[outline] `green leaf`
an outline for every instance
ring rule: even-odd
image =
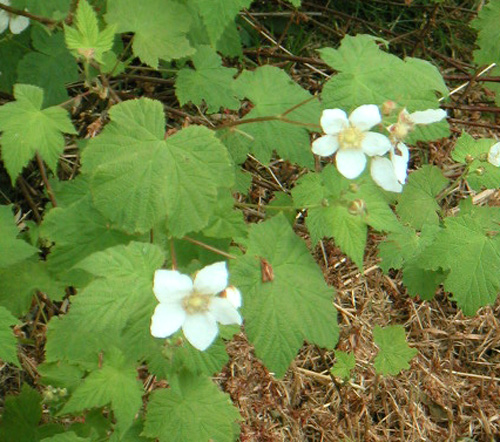
[[[326,166],[320,174],[314,173],[307,174],[299,180],[292,193],[297,208],[308,208],[306,223],[311,235],[311,240],[315,244],[324,237],[333,237],[336,243],[356,264],[360,269],[363,265],[363,259],[367,236],[367,229],[368,225],[382,231],[398,230],[400,226],[394,214],[390,208],[388,197],[373,182],[366,173],[356,180],[347,180],[332,166]]]
[[[126,246],[120,245],[92,255],[78,265],[79,267],[94,275],[102,277],[92,281],[74,300],[69,315],[77,328],[77,323],[90,328],[95,332],[102,332],[109,327],[119,330],[143,307],[149,307],[150,313],[152,315],[156,302],[152,292],[152,284],[154,271],[162,266],[165,258],[158,247],[144,243],[133,242]],[[126,293],[122,290],[127,287]]]
[[[229,57],[236,57],[241,58],[243,54],[240,34],[240,30],[237,26],[236,22],[232,19],[223,30],[221,36],[215,45],[211,44],[217,52]],[[210,40],[207,28],[205,22],[200,13],[198,2],[189,2],[185,4],[189,11],[191,16],[191,27],[188,34],[189,40],[192,46],[197,47],[201,45],[206,45]]]
[[[69,271],[79,262],[91,254],[119,244],[125,244],[134,239],[134,237],[126,234],[118,229],[93,206],[87,180],[80,176],[74,181],[65,183],[65,193],[68,193],[68,197],[75,197],[72,204],[51,209],[44,218],[42,226],[41,235],[55,243],[48,258],[49,268],[54,272],[64,273]],[[71,280],[71,274],[62,278]]]
[[[500,275],[498,271],[500,267],[500,237],[499,233],[500,213],[499,208],[485,207],[481,208],[477,207],[472,213],[465,213],[457,217],[444,219],[445,228],[440,231],[431,246],[427,248],[421,257],[422,267],[432,270],[442,269],[449,271],[444,282],[444,289],[452,293],[452,298],[466,315],[473,315],[481,306],[493,304],[497,297],[500,287]]]
[[[274,216],[280,213],[284,215],[292,226],[294,225],[297,212],[294,204],[293,199],[288,193],[280,192],[275,192],[273,199],[265,206],[267,216],[270,217]]]
[[[17,324],[17,319],[4,307],[0,305],[0,359],[7,363],[10,363],[20,367],[17,356],[17,341],[12,331],[11,326]]]
[[[42,439],[41,442],[91,442],[91,439],[78,436],[76,433],[72,432],[64,432],[66,433],[61,433],[54,436]]]
[[[67,321],[72,321],[75,330],[84,333],[86,329],[90,328],[97,333],[104,333],[108,330],[121,331],[132,322],[137,322],[143,314],[148,320],[145,329],[149,334],[149,319],[153,312],[156,302],[152,292],[152,283],[154,271],[162,265],[164,257],[156,246],[140,243],[132,243],[127,246],[118,246],[93,255],[79,265],[83,268],[96,276],[103,276],[91,282],[74,300]],[[127,286],[127,292],[123,293],[123,286]],[[144,340],[138,344],[144,345]]]
[[[91,438],[92,442],[108,440],[111,429],[111,424],[110,420],[112,416],[108,413],[106,419],[103,415],[103,409],[97,408],[86,413],[84,422],[74,422],[69,429],[81,437],[87,437]],[[138,442],[141,440],[139,439],[133,442]]]
[[[0,142],[2,146],[2,157],[13,184],[17,177],[37,152],[53,171],[56,170],[59,157],[63,150],[65,145],[63,133],[77,134],[66,111],[58,107],[50,107],[42,110],[43,90],[34,86],[17,84],[14,89],[15,102],[7,103],[0,107],[0,129],[3,133]]]
[[[20,62],[18,68],[18,81],[22,83],[30,84],[38,86],[44,89],[44,105],[47,106],[58,104],[68,100],[69,97],[65,87],[67,83],[75,82],[79,79],[77,65],[74,59],[66,47],[64,40],[64,36],[62,32],[57,32],[50,34],[45,30],[40,27],[33,27],[31,32],[33,45],[36,50],[27,54]]]
[[[38,373],[42,376],[40,381],[43,385],[61,388],[66,388],[71,392],[79,385],[84,372],[81,368],[63,361],[56,362],[45,362],[37,366]]]
[[[438,167],[429,165],[425,165],[420,169],[410,174],[408,181],[404,188],[404,192],[399,197],[396,209],[401,221],[409,224],[417,230],[421,230],[424,224],[429,224],[437,225],[439,222],[439,217],[436,213],[441,209],[435,198],[448,182]]]
[[[339,49],[326,48],[319,51],[322,59],[339,73],[335,75],[324,85],[322,93],[323,104],[325,108],[340,108],[350,111],[363,104],[371,103],[379,105],[388,100],[392,100],[411,111],[431,109],[439,107],[436,91],[444,96],[448,95],[448,90],[437,68],[424,60],[408,58],[404,61],[395,56],[385,52],[378,47],[376,38],[368,35],[359,34],[355,36],[346,36],[342,41]],[[420,129],[412,135],[411,142],[437,139],[449,136],[449,128],[446,120]]]
[[[379,267],[386,273],[391,269],[400,269],[406,261],[411,259],[417,252],[419,238],[415,230],[406,226],[402,226],[400,230],[394,232],[390,232],[384,240],[378,245],[379,255],[382,259],[382,263],[379,263]]]
[[[407,289],[409,294],[413,297],[418,295],[422,300],[432,300],[438,287],[444,282],[446,275],[443,271],[439,270],[432,271],[427,269],[422,268],[418,260],[413,260],[405,266],[403,273],[403,282]]]
[[[111,339],[108,333],[104,341],[101,336],[94,333],[82,324],[73,322],[72,318],[67,315],[62,318],[55,316],[51,319],[48,325],[47,336],[47,341],[45,349],[46,362],[55,362],[62,361],[69,362],[87,370],[94,370],[98,367],[100,351],[108,347],[108,343]]]
[[[17,263],[35,254],[38,250],[24,241],[17,239],[19,232],[13,216],[11,206],[0,206],[0,269]]]
[[[136,420],[133,424],[125,433],[121,432],[115,432],[111,435],[110,442],[151,442],[151,439],[142,436],[141,434],[143,431],[143,424],[142,420]]]
[[[21,316],[27,313],[31,305],[33,294],[38,290],[44,293],[52,300],[61,300],[64,295],[64,286],[52,278],[48,272],[46,262],[27,260],[0,270],[0,304],[7,308],[16,316]]]
[[[210,130],[203,127],[191,126],[164,140],[165,120],[161,102],[145,99],[140,99],[122,103],[110,109],[111,120],[102,133],[90,142],[83,154],[83,170],[92,176],[91,185],[95,206],[120,227],[131,232],[146,232],[167,215],[171,234],[181,238],[185,233],[199,230],[206,226],[216,207],[218,187],[231,187],[234,180],[234,170],[226,149]]]
[[[409,368],[409,361],[418,353],[417,349],[409,347],[406,338],[404,327],[400,325],[383,327],[375,326],[373,333],[375,343],[379,348],[379,352],[375,358],[374,365],[376,372],[383,375],[396,375],[402,370]]]
[[[164,257],[159,248],[150,244],[133,242],[126,246],[121,245],[93,254],[79,264],[80,268],[93,275],[95,279],[80,293],[72,299],[72,306],[69,313],[61,320],[53,319],[49,324],[49,330],[46,354],[47,361],[66,360],[83,366],[90,361],[96,361],[95,356],[101,350],[113,345],[117,346],[128,345],[124,350],[130,355],[141,359],[157,348],[149,332],[149,323],[156,304],[152,289],[154,271],[162,266]],[[145,333],[130,330],[136,323],[140,323]],[[134,339],[133,344],[124,341],[124,336],[131,331],[128,340]],[[100,335],[107,335],[107,340],[99,339]],[[67,344],[61,345],[65,338]]]
[[[252,148],[252,145],[254,138],[245,132],[237,126],[233,126],[226,129],[217,130],[216,135],[227,148],[234,162],[238,164],[243,164],[246,160]]]
[[[210,219],[207,227],[203,230],[203,234],[209,237],[222,238],[236,238],[246,236],[247,231],[247,227],[244,221],[242,212],[234,209],[234,199],[231,194],[227,189],[223,189],[219,193],[216,210]]]
[[[229,396],[221,392],[208,378],[195,376],[185,372],[179,376],[178,381],[171,385],[170,389],[158,389],[153,392],[148,407],[143,435],[153,438],[158,438],[159,442],[181,441],[204,442],[214,441],[221,442],[233,442],[238,434],[235,430],[234,423],[241,419],[237,409],[231,404]]]
[[[106,21],[111,24],[116,24],[116,33],[135,32],[132,48],[134,55],[138,57],[145,63],[154,68],[158,68],[159,58],[167,61],[192,55],[195,51],[190,45],[186,35],[190,28],[191,16],[187,8],[174,0],[144,0],[140,2],[133,0],[116,0],[108,2],[107,8]]]
[[[500,39],[500,30],[498,26],[498,22],[500,18],[500,0],[490,0],[480,10],[477,18],[471,22],[471,26],[478,31],[478,36],[475,44],[480,48],[474,50],[474,61],[479,65],[487,65],[500,62],[500,49],[498,42]]]
[[[221,37],[228,26],[233,22],[239,11],[250,6],[253,0],[197,0],[195,4],[199,12],[202,17],[211,42],[214,47]]]
[[[280,214],[265,222],[251,226],[246,255],[237,259],[231,273],[234,285],[240,289],[244,297],[242,310],[245,318],[245,329],[249,339],[255,347],[256,354],[277,377],[282,377],[305,340],[322,347],[333,348],[338,338],[337,314],[332,302],[332,289],[326,285],[322,273],[310,254],[304,242],[296,236],[285,217]],[[268,268],[271,273],[262,272],[263,267]]]
[[[468,134],[464,132],[458,139],[452,152],[452,158],[456,161],[467,165],[470,171],[467,176],[467,181],[473,190],[480,191],[485,187],[491,189],[497,189],[500,185],[500,168],[490,164],[487,160],[488,153],[491,146],[497,142],[495,139],[481,139],[475,140]]]
[[[334,365],[331,369],[331,372],[334,376],[342,378],[344,380],[348,380],[351,376],[351,371],[356,367],[356,361],[355,357],[353,353],[348,353],[341,351],[336,351],[335,354],[336,360]]]
[[[224,343],[222,339],[218,339],[205,351],[199,351],[189,344],[186,340],[183,346],[173,350],[172,366],[171,371],[179,373],[182,369],[186,369],[193,373],[203,375],[212,376],[220,372],[230,359],[226,351]]]
[[[29,32],[24,32],[18,35],[12,34],[8,39],[4,38],[0,39],[0,60],[2,60],[2,73],[0,76],[0,90],[11,94],[15,83],[17,82],[17,67],[23,56],[31,51],[30,44],[30,37]]]
[[[311,169],[314,165],[314,159],[310,149],[309,131],[300,124],[318,124],[318,131],[321,112],[319,102],[297,84],[281,69],[269,66],[262,66],[253,71],[244,71],[237,79],[235,83],[235,89],[239,96],[248,98],[255,106],[243,119],[277,116],[289,111],[284,118],[297,122],[297,125],[280,121],[267,121],[244,124],[239,125],[238,129],[248,138],[253,139],[251,148],[256,157],[264,163],[268,163],[274,150],[283,158]]]
[[[154,309],[151,305],[143,305],[140,310],[135,311],[123,328],[120,339],[117,343],[129,360],[146,361],[148,367],[148,371],[161,379],[165,379],[169,377],[169,372],[171,365],[168,356],[170,355],[169,350],[164,339],[157,339],[152,336],[150,330],[151,319]]]
[[[100,407],[110,403],[117,421],[117,427],[121,432],[126,430],[131,426],[135,416],[141,407],[143,390],[142,385],[137,379],[137,373],[135,367],[129,363],[119,351],[111,351],[103,355],[103,367],[89,374],[71,396],[61,412],[63,414],[78,412],[86,408]]]
[[[0,426],[0,439],[4,442],[39,442],[37,427],[42,416],[41,397],[39,393],[24,383],[21,393],[16,396],[8,396],[5,401],[2,419]]]
[[[116,26],[113,25],[109,26],[103,31],[99,31],[98,23],[96,13],[86,0],[79,0],[75,16],[75,27],[64,26],[66,46],[74,53],[77,58],[83,58],[88,61],[93,60],[103,64],[103,54],[112,48]]]
[[[188,68],[181,69],[178,73],[175,85],[177,96],[181,105],[184,105],[190,101],[199,106],[204,100],[208,107],[208,113],[213,113],[218,112],[221,108],[234,109],[238,109],[240,105],[233,88],[234,77],[238,70],[231,68],[222,67],[221,59],[217,54],[214,49],[208,46],[198,46],[196,54],[191,57],[196,70]]]
[[[429,300],[433,298],[437,288],[444,280],[445,276],[443,272],[439,270],[433,271],[426,269],[422,261],[421,256],[426,253],[426,248],[431,246],[440,230],[438,226],[431,224],[424,224],[421,232],[417,233],[413,228],[406,226],[402,226],[400,230],[388,234],[386,239],[379,244],[379,254],[383,261],[379,265],[386,274],[390,268],[399,269],[403,269],[403,281],[410,295],[415,296],[419,295],[423,299]]]

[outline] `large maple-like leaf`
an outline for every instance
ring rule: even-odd
[[[305,340],[323,347],[333,348],[338,338],[338,329],[335,309],[332,303],[333,290],[326,285],[321,272],[303,241],[295,235],[284,215],[280,214],[263,223],[251,227],[246,255],[238,259],[232,270],[232,275],[235,285],[239,287],[244,295],[243,312],[245,319],[245,329],[251,342],[255,347],[256,353],[263,361],[267,367],[279,377],[283,376],[286,370]]]

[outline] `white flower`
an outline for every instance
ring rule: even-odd
[[[376,105],[363,105],[355,109],[348,118],[346,113],[340,109],[328,109],[323,111],[320,123],[325,135],[314,141],[312,145],[312,150],[316,155],[329,156],[336,152],[336,164],[339,171],[347,178],[352,179],[357,177],[364,171],[367,161],[365,155],[372,156],[385,154],[391,147],[391,142],[387,137],[379,133],[368,131],[373,127],[381,122],[380,111]]]
[[[2,33],[9,27],[11,32],[14,34],[19,34],[26,29],[29,25],[29,19],[24,16],[12,14],[2,9],[0,12],[0,34]],[[10,7],[10,0],[0,0],[0,3]]]
[[[407,174],[407,168],[409,160],[409,151],[406,145],[400,142],[396,144],[396,148],[391,148],[390,153],[390,159],[385,157],[374,157],[371,162],[371,176],[376,183],[385,190],[400,193],[406,180]],[[395,151],[398,149],[400,154]]]
[[[491,147],[488,154],[488,162],[497,167],[500,167],[500,142],[498,142],[492,146]]]
[[[151,333],[154,337],[165,338],[173,334],[181,327],[186,338],[194,347],[202,351],[209,347],[218,334],[217,322],[225,325],[242,323],[242,319],[237,309],[241,304],[241,293],[232,286],[228,286],[228,272],[225,262],[219,262],[205,267],[196,274],[194,281],[188,276],[177,271],[160,269],[155,272],[153,290],[157,299],[160,303],[156,308],[151,320]]]
[[[395,139],[402,140],[413,130],[415,125],[430,124],[440,121],[447,116],[446,110],[438,109],[430,109],[423,111],[417,111],[410,114],[405,108],[398,114],[398,122],[389,126],[388,129]]]

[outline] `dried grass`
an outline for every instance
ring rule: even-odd
[[[227,346],[231,361],[218,379],[240,410],[243,418],[241,441],[365,441],[369,442],[392,441],[457,441],[467,437],[477,441],[500,441],[500,304],[482,309],[473,317],[466,317],[440,292],[432,302],[408,298],[397,274],[393,279],[384,275],[376,266],[376,257],[370,256],[365,267],[370,270],[362,274],[347,260],[339,260],[340,252],[328,242],[324,250],[330,266],[324,269],[326,278],[337,290],[336,303],[339,307],[340,338],[338,350],[354,352],[357,363],[350,382],[334,385],[328,373],[334,362],[334,352],[327,352],[322,356],[316,347],[305,344],[283,380],[276,380],[255,357],[252,348],[242,334]],[[383,377],[375,373],[372,361],[378,350],[373,342],[372,330],[375,325],[385,326],[389,324],[404,324],[410,345],[418,349],[420,354],[411,361],[411,368],[394,377]],[[323,253],[318,249],[318,260],[322,263]]]

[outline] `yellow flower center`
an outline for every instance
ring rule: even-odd
[[[396,140],[402,140],[407,137],[407,136],[412,129],[414,129],[412,125],[405,123],[401,123],[399,122],[393,125],[392,124],[390,131]]]
[[[338,138],[339,144],[341,149],[361,149],[361,144],[365,136],[363,132],[359,129],[353,126],[349,126],[338,134]]]
[[[182,305],[187,314],[191,314],[204,313],[208,311],[210,303],[211,296],[202,294],[196,292],[192,292],[189,296],[183,299]]]

